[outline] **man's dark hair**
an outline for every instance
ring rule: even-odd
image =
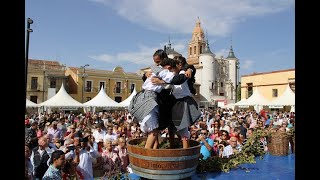
[[[157,49],[153,55],[153,58],[155,56],[159,56],[161,60],[165,58],[169,58],[168,57],[165,51],[161,49],[158,49],[158,51]]]
[[[66,154],[61,150],[57,150],[53,152],[51,156],[51,158],[49,164],[53,164],[54,160],[55,159],[59,159],[61,155]]]
[[[176,67],[176,64],[174,60],[170,58],[164,58],[160,63],[161,66],[163,67],[167,65],[170,65],[172,67]]]

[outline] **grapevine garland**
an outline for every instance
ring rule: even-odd
[[[261,150],[260,147],[260,139],[261,137],[265,137],[268,135],[265,131],[261,130],[257,130],[253,133],[252,137],[248,138],[247,143],[243,145],[240,152],[231,156],[228,158],[214,157],[216,156],[210,157],[205,160],[200,157],[199,164],[197,168],[197,173],[214,172],[218,172],[220,171],[225,172],[229,172],[231,169],[239,167],[240,164],[247,163],[253,164],[256,163],[255,157],[260,157],[260,159],[263,159],[264,154],[265,156],[265,151]]]

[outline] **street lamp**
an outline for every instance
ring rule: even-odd
[[[85,73],[85,67],[88,67],[90,65],[88,64],[83,65],[85,66],[80,66],[81,70],[83,67],[82,81],[82,104],[84,101],[84,90],[85,86],[84,85],[85,81],[85,77],[87,76]]]
[[[27,30],[26,45],[26,52],[25,67],[25,80],[26,92],[27,90],[27,82],[28,66],[28,61],[29,45],[29,38],[30,32],[34,32],[33,31],[30,27],[31,24],[33,24],[33,20],[30,18],[28,18],[27,21]]]
[[[235,103],[236,103],[238,98],[238,94],[237,96],[238,93],[238,91],[239,79],[238,81],[239,75],[240,63],[237,59],[236,66],[236,94],[235,98],[236,96]]]

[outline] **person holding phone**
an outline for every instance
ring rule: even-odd
[[[203,157],[204,160],[211,156],[211,154],[213,149],[214,141],[208,137],[208,130],[206,129],[202,129],[200,132],[199,136],[197,140],[199,142],[200,142],[201,147],[200,149],[200,153]]]

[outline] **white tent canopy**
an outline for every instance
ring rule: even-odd
[[[285,91],[282,95],[271,102],[270,101],[270,105],[279,106],[294,106],[295,104],[295,94],[291,89],[289,85],[288,85]]]
[[[33,102],[28,99],[26,99],[26,106],[27,108],[32,107],[39,107],[39,105]]]
[[[270,103],[270,101],[268,100],[260,94],[257,88],[255,90],[254,88],[253,94],[246,100],[242,102],[240,100],[239,104],[238,105],[244,105],[254,106],[258,105],[260,106],[269,105]],[[237,105],[237,103],[235,104]],[[241,102],[241,104],[240,103]]]
[[[70,96],[66,91],[63,84],[62,84],[60,89],[57,94],[52,97],[46,101],[43,102],[39,104],[40,106],[49,107],[83,107],[83,104],[77,101]]]
[[[101,87],[100,91],[94,98],[89,101],[83,104],[86,106],[89,107],[118,107],[122,107],[119,103],[111,99],[105,92],[104,87]]]
[[[135,95],[137,94],[136,89],[135,87],[133,91],[131,94],[128,98],[121,102],[120,103],[121,106],[124,107],[128,107],[129,106],[130,102]]]
[[[233,105],[235,106],[239,106],[239,107],[243,106],[247,106],[248,105],[244,105],[244,102],[248,99],[243,98],[245,99],[242,99]]]

